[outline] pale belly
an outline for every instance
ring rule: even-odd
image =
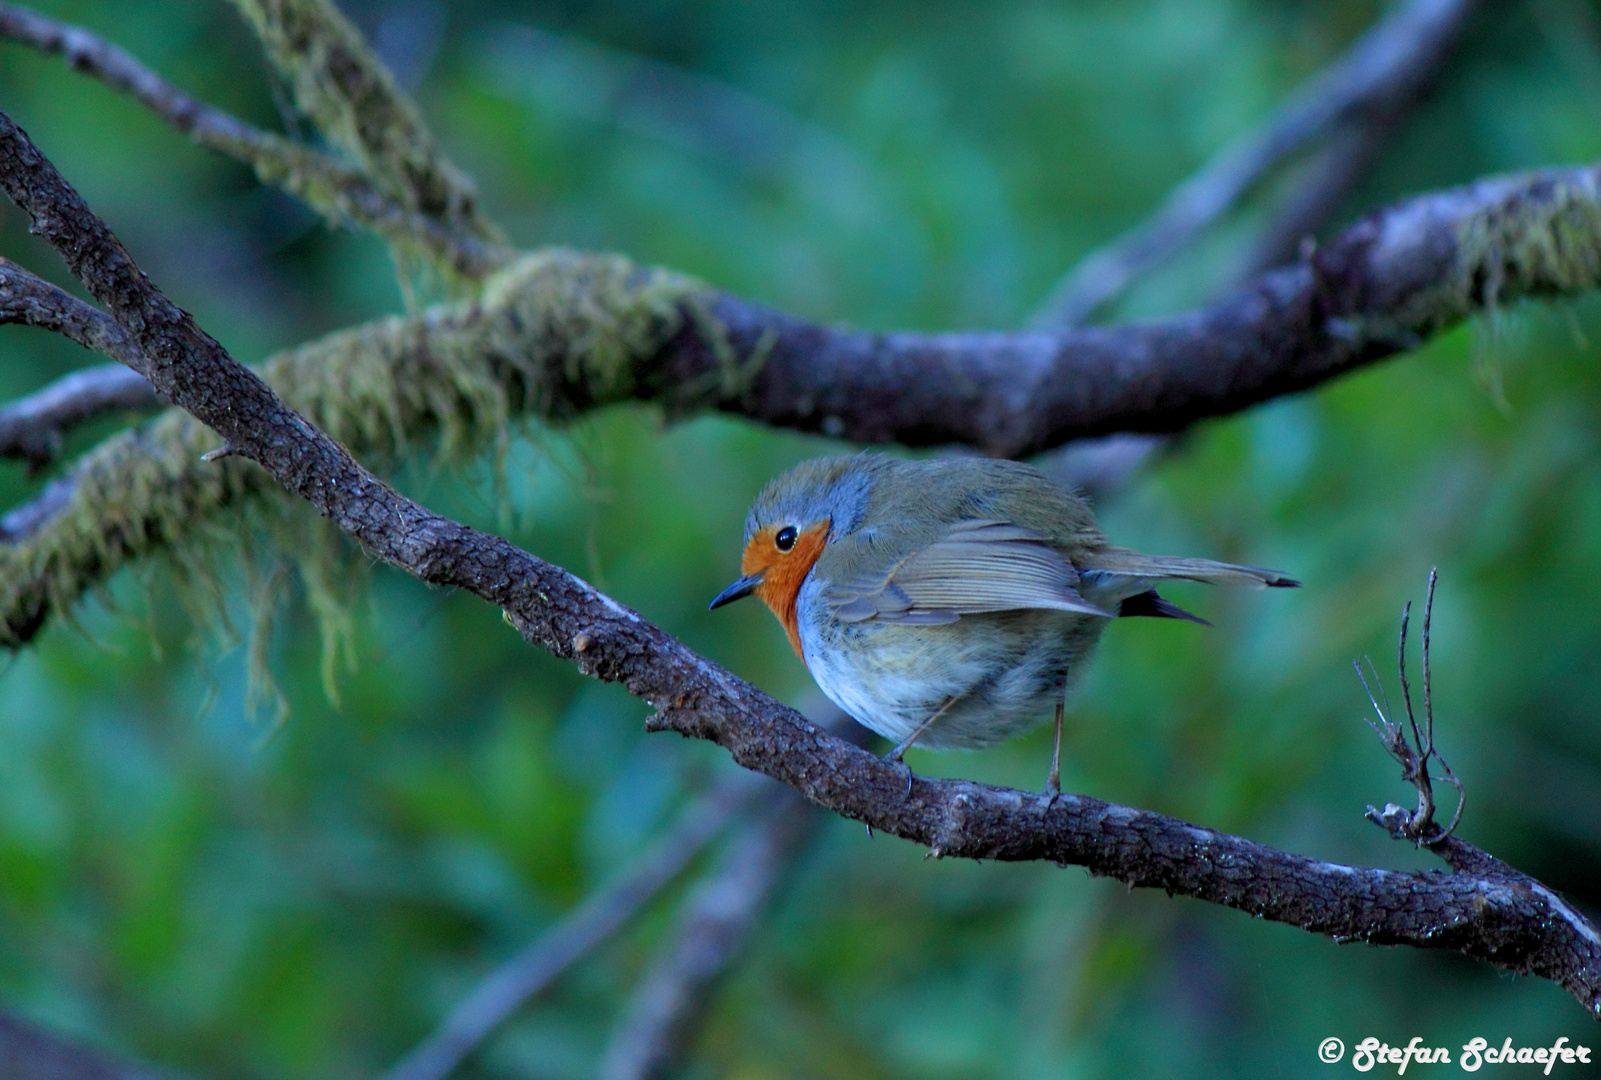
[[[1024,733],[1051,719],[1075,672],[1103,629],[1107,620],[1055,611],[1031,610],[965,616],[948,625],[843,624],[827,618],[809,618],[803,603],[800,624],[803,653],[810,672],[824,693],[859,723],[898,743],[949,701],[949,708],[919,738],[916,744],[929,748],[979,748]]]

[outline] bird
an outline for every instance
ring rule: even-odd
[[[1054,800],[1060,793],[1060,742],[1067,693],[1104,629],[1114,618],[1144,616],[1207,622],[1157,594],[1156,586],[1174,580],[1263,587],[1297,587],[1300,583],[1276,571],[1197,558],[1154,556],[1109,545],[1085,499],[1024,462],[969,456],[905,459],[866,452],[804,461],[769,482],[756,497],[746,518],[740,577],[709,602],[712,611],[751,594],[761,599],[782,624],[791,645],[823,692],[850,717],[896,744],[884,758],[911,773],[901,758],[910,747],[979,749],[1035,729],[1054,711],[1055,739],[1045,792]]]

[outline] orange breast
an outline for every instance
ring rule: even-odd
[[[796,606],[799,590],[826,545],[828,523],[824,522],[800,533],[792,549],[787,552],[779,552],[773,540],[780,526],[771,526],[758,532],[746,546],[742,559],[742,572],[747,575],[763,571],[763,579],[754,592],[773,612],[784,627],[795,652],[804,660],[800,639]]]

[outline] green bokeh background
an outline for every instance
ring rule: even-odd
[[[219,555],[217,609],[191,610],[164,561],[123,573],[0,668],[0,1003],[46,1025],[202,1078],[366,1078],[395,1060],[488,970],[644,852],[686,799],[730,765],[716,748],[643,733],[644,705],[524,646],[490,607],[376,568],[353,607],[354,661],[325,692],[317,626],[294,579]],[[945,0],[917,5],[732,0],[530,3],[359,0],[344,6],[378,44],[516,243],[623,251],[803,316],[888,329],[1018,326],[1072,261],[1143,216],[1212,151],[1262,118],[1380,14],[1378,4],[1244,0]],[[1401,868],[1436,864],[1361,820],[1364,806],[1409,797],[1367,726],[1351,659],[1367,652],[1391,681],[1398,609],[1440,567],[1434,634],[1439,740],[1471,796],[1461,833],[1593,910],[1601,901],[1601,303],[1589,297],[1498,311],[1383,366],[1195,430],[1100,510],[1108,533],[1127,546],[1279,566],[1306,580],[1300,593],[1174,592],[1218,628],[1140,621],[1112,628],[1074,703],[1065,740],[1064,787],[1182,817],[1321,858]],[[924,861],[922,849],[830,818],[717,999],[687,1069],[692,1077],[1023,1077],[1329,1075],[1314,1053],[1321,1037],[1427,1043],[1597,1041],[1585,1012],[1556,987],[1442,954],[1348,945],[1055,867]],[[397,477],[409,495],[572,568],[704,653],[788,701],[816,702],[777,625],[753,603],[708,615],[704,602],[735,573],[744,506],[768,475],[837,444],[717,418],[666,424],[653,408],[628,407],[514,435],[497,488],[494,462],[445,471],[419,459]],[[6,45],[0,53],[0,101],[112,225],[151,276],[242,360],[402,307],[391,263],[375,239],[325,229],[308,212],[61,64]],[[1601,158],[1601,13],[1579,0],[1494,5],[1341,216],[1484,173]],[[267,127],[282,124],[272,82],[248,32],[222,0],[38,3],[38,9],[101,31],[187,90]],[[461,1077],[590,1076],[630,988],[670,928],[678,890],[506,1026]],[[1137,290],[1112,317],[1174,312],[1201,301],[1239,262],[1281,183]],[[1050,752],[1043,732],[982,754],[909,755],[916,771],[1038,788]],[[92,359],[44,333],[8,327],[0,336],[0,399],[18,396]],[[9,207],[0,216],[0,251],[62,281],[59,263]],[[0,507],[25,499],[48,479],[0,466]],[[251,649],[263,652],[288,714],[249,679]],[[117,426],[107,421],[68,440],[80,450]]]

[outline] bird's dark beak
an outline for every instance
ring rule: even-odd
[[[751,594],[761,584],[765,571],[760,571],[754,574],[748,575],[737,580],[719,594],[710,602],[708,610],[713,610]]]

